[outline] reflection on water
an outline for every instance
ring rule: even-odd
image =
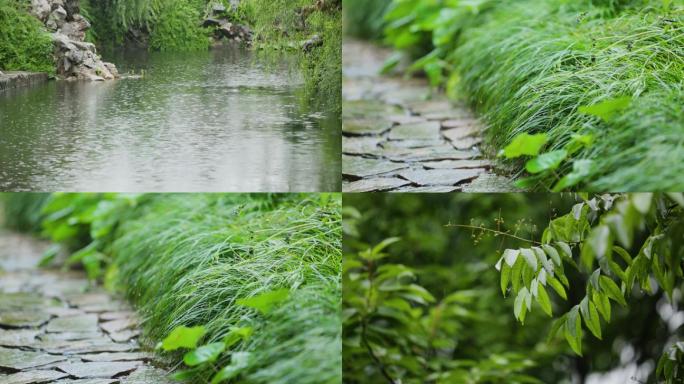
[[[108,57],[123,71],[146,72],[142,79],[124,79],[109,83],[55,82],[34,88],[0,93],[0,190],[67,191],[334,191],[340,189],[340,119],[331,112],[310,110],[300,100],[301,79],[297,76],[296,65],[285,58],[274,63],[256,59],[246,50],[226,48],[209,52],[182,54],[124,52]]]

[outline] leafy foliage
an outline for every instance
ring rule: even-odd
[[[501,274],[502,293],[515,295],[515,317],[524,324],[526,312],[532,311],[532,303],[536,302],[548,316],[552,316],[552,306],[547,290],[552,289],[562,300],[569,300],[565,291],[571,287],[564,268],[569,267],[587,275],[585,294],[569,311],[557,318],[551,332],[552,338],[556,332],[561,332],[574,352],[580,356],[583,351],[582,343],[585,327],[595,338],[602,339],[602,323],[610,323],[613,303],[624,307],[628,305],[627,299],[637,290],[651,294],[662,292],[672,301],[674,291],[684,280],[683,262],[684,256],[681,239],[684,222],[684,196],[680,194],[665,195],[635,194],[631,195],[604,195],[576,204],[570,213],[552,220],[544,231],[541,242],[527,248],[507,249],[496,265]],[[672,365],[680,358],[676,347],[662,358],[659,372],[669,384],[677,382],[681,375]],[[645,236],[645,241],[636,240]]]
[[[51,74],[55,74],[54,61],[52,55],[53,47],[51,38],[40,22],[28,14],[25,2],[17,0],[0,0],[0,39],[0,69],[11,71],[14,70],[44,72]]]
[[[343,0],[344,24],[343,26],[345,35],[368,39],[378,39],[382,36],[382,32],[384,25],[384,14],[392,0],[376,0],[372,1],[360,0]]]
[[[193,383],[216,383],[229,380],[256,383],[336,383],[340,381],[341,351],[340,295],[341,243],[340,222],[341,196],[334,194],[249,195],[245,194],[57,194],[50,195],[44,206],[41,218],[43,233],[71,252],[66,265],[83,266],[94,281],[102,279],[137,304],[144,322],[145,340],[152,344],[161,339],[160,349],[182,360],[189,367],[178,377]]]
[[[389,382],[378,368],[384,366],[396,382],[438,383],[443,374],[457,367],[470,373],[450,382],[478,382],[477,370],[468,369],[492,360],[500,363],[492,371],[499,372],[516,368],[523,375],[545,383],[596,382],[665,382],[665,377],[679,378],[662,372],[675,372],[682,362],[677,343],[684,338],[682,323],[682,295],[684,283],[677,277],[670,297],[649,271],[650,292],[644,291],[636,274],[632,291],[622,291],[624,282],[606,261],[594,255],[592,267],[587,267],[590,255],[582,252],[590,237],[595,244],[606,235],[605,229],[593,231],[608,219],[608,238],[613,238],[611,257],[623,272],[629,272],[624,257],[613,248],[618,245],[634,260],[658,224],[670,226],[667,245],[673,252],[681,247],[679,195],[650,195],[649,213],[636,216],[631,248],[624,248],[612,231],[612,215],[630,205],[645,211],[649,195],[491,194],[362,194],[345,196],[344,244],[345,382]],[[425,355],[430,333],[425,333],[424,323],[440,302],[457,293],[471,293],[472,300],[455,305],[463,316],[439,324],[456,324],[459,328],[453,333],[440,333],[450,342]],[[383,365],[376,364],[359,340],[359,317],[368,319],[373,328],[371,346]],[[404,298],[401,289],[412,284],[424,288],[435,300],[424,304]],[[390,305],[396,297],[409,303],[409,309],[393,312],[409,318],[409,322],[396,320],[378,308]],[[368,262],[366,257],[383,239],[402,237],[382,250],[383,258]],[[369,285],[368,280],[372,275],[374,281],[391,273],[399,273],[401,278],[390,275],[386,283]],[[419,370],[410,371],[401,364],[418,361]],[[374,300],[375,312],[367,312],[366,296]],[[504,354],[523,356],[524,360],[498,359]],[[657,250],[660,266],[667,266],[662,252]],[[661,212],[669,212],[664,221]]]
[[[567,151],[565,159],[542,170],[523,182],[524,187],[541,190],[561,190],[581,188],[593,191],[679,191],[683,188],[682,170],[672,164],[682,164],[679,135],[684,119],[682,112],[684,65],[681,52],[684,23],[684,3],[659,0],[597,1],[584,0],[570,2],[561,0],[449,1],[394,0],[387,14],[386,41],[417,58],[410,71],[423,71],[435,86],[444,87],[453,98],[464,95],[485,117],[489,124],[488,139],[492,148],[502,148],[512,143],[519,135],[544,133],[548,138],[548,149],[556,161],[564,156],[559,150]],[[568,150],[576,136],[593,138],[591,144]],[[525,163],[513,160],[521,173],[529,170]]]
[[[311,0],[244,0],[240,2],[238,11],[245,22],[254,28],[256,35],[255,48],[269,50],[292,50],[300,56],[302,69],[306,83],[306,93],[304,97],[335,109],[337,113],[341,113],[341,67],[342,63],[341,30],[342,19],[341,0],[327,0],[323,1]],[[302,50],[303,43],[317,35],[323,44],[306,52]]]

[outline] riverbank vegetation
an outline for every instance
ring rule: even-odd
[[[55,70],[52,55],[53,48],[51,39],[39,21],[28,14],[24,3],[16,0],[0,0],[0,47],[0,70],[12,71],[16,70],[42,72],[54,74]]]
[[[538,190],[563,190],[570,189],[626,191],[681,190],[684,186],[683,170],[684,151],[680,138],[684,122],[682,107],[684,98],[684,2],[677,0],[562,1],[552,0],[442,2],[438,1],[396,0],[384,12],[384,41],[415,59],[408,72],[423,72],[435,87],[443,88],[451,97],[468,100],[488,122],[487,138],[490,152],[494,154],[512,144],[528,150],[501,153],[502,160],[514,166],[522,187]],[[356,9],[352,12],[363,16],[364,10]]]
[[[38,232],[61,246],[62,252],[53,249],[45,255],[44,264],[83,267],[91,279],[123,294],[136,304],[143,320],[145,342],[153,347],[159,341],[159,351],[179,359],[187,368],[175,374],[191,383],[241,382],[258,383],[334,383],[340,381],[341,364],[340,281],[341,247],[341,197],[335,194],[307,195],[260,195],[216,194],[171,195],[65,194],[39,195],[8,194],[3,197],[8,224],[24,229],[39,228]],[[59,253],[69,254],[61,263]]]
[[[343,288],[344,354],[344,382],[461,383],[611,383],[643,382],[681,383],[684,358],[682,243],[684,200],[681,194],[622,194],[602,195],[540,194],[364,195],[345,195]]]

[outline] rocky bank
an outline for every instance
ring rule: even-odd
[[[54,50],[57,66],[57,75],[62,78],[70,80],[81,80],[100,81],[118,78],[118,72],[114,64],[104,62],[97,53],[95,45],[91,43],[85,42],[86,31],[90,28],[90,24],[80,13],[79,0],[31,0],[31,14],[43,22],[47,29],[51,32],[54,45]]]

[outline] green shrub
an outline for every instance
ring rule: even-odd
[[[451,96],[459,98],[461,90],[492,127],[487,132],[491,152],[508,145],[522,134],[546,134],[548,141],[538,154],[512,161],[523,172],[532,176],[519,182],[521,186],[543,190],[577,188],[592,190],[681,190],[684,186],[682,163],[684,153],[679,137],[684,121],[681,105],[684,73],[684,6],[681,2],[654,0],[597,1],[501,1],[481,0],[447,7],[430,2],[396,1],[388,14],[388,38],[396,47],[423,55],[410,70],[425,72],[435,86],[444,86]],[[572,141],[582,140],[580,147]]]
[[[55,73],[53,54],[53,46],[50,35],[46,32],[39,21],[27,13],[23,2],[12,0],[0,0],[0,47],[0,69],[9,70],[19,70],[40,72]]]
[[[210,194],[64,194],[50,194],[40,216],[44,235],[68,249],[71,254],[66,265],[82,265],[91,279],[100,280],[122,291],[139,309],[145,330],[144,336],[151,346],[173,333],[177,337],[188,326],[197,339],[161,343],[164,350],[173,351],[179,347],[192,348],[202,341],[216,347],[224,343],[215,361],[199,363],[191,358],[192,368],[181,374],[193,383],[205,383],[226,367],[243,381],[253,383],[339,383],[341,372],[341,325],[339,304],[341,295],[341,196],[336,194],[290,194],[284,195]],[[24,205],[41,204],[45,196],[16,194],[7,197]],[[17,209],[6,212],[12,215],[34,217],[35,210]],[[236,328],[247,331],[234,338]],[[239,368],[231,364],[238,356],[240,364]]]
[[[149,44],[152,49],[163,51],[180,51],[205,50],[209,47],[209,36],[208,29],[199,28],[200,12],[188,2],[180,0],[173,0],[165,3],[164,7],[162,7],[154,24],[151,28],[151,32]]]

